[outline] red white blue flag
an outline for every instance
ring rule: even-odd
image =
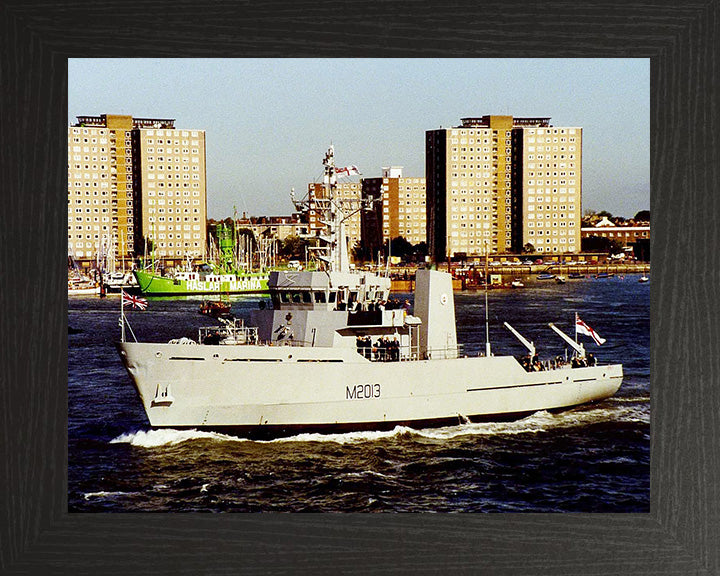
[[[148,304],[147,300],[143,298],[131,295],[122,290],[122,295],[123,303],[138,309],[143,310],[147,308]]]
[[[603,344],[606,340],[600,337],[592,328],[579,318],[579,317],[576,313],[576,331],[581,334],[591,337],[595,342],[595,343],[599,345]]]
[[[350,165],[352,166],[338,168],[334,169],[337,176],[341,176],[362,175],[356,165]]]

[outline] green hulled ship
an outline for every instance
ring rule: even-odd
[[[196,270],[178,271],[171,275],[164,275],[148,270],[135,270],[134,274],[141,292],[146,295],[174,295],[259,293],[268,291],[268,272],[250,272],[238,269],[236,265],[235,250],[236,243],[232,229],[219,223],[216,230],[218,241],[219,255],[214,264],[207,264]]]
[[[266,292],[268,288],[268,274],[258,273],[236,274],[205,274],[201,272],[180,272],[172,276],[161,276],[148,271],[136,270],[134,272],[140,291],[147,295],[177,295],[249,293]]]

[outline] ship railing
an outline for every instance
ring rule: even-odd
[[[464,346],[460,344],[443,347],[431,348],[426,349],[425,354],[425,359],[454,359],[464,357]]]
[[[561,356],[557,356],[554,358],[533,361],[529,356],[525,356],[517,358],[521,366],[528,372],[534,372],[561,369],[561,370],[578,368],[596,366],[598,361],[595,357],[587,358],[582,358],[578,356],[574,356],[569,360]]]
[[[258,327],[245,327],[243,321],[236,319],[232,321],[227,321],[219,326],[212,326],[200,327],[198,330],[198,342],[202,344],[248,345],[258,344]]]
[[[401,346],[396,348],[360,347],[357,350],[358,353],[367,359],[374,362],[384,362],[407,361],[413,359],[408,346]]]
[[[357,346],[357,352],[361,355],[373,362],[417,361],[419,359],[443,359],[458,358],[463,356],[463,349],[462,345],[440,348],[429,349],[423,354],[420,353],[416,346],[405,345],[385,347],[372,345],[373,346]]]
[[[312,347],[315,345],[310,341],[296,340],[292,338],[289,337],[276,340],[261,341],[260,344],[268,346],[276,346],[299,347]]]

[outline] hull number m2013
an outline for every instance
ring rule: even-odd
[[[354,386],[346,386],[346,399],[362,399],[379,398],[381,389],[379,383],[372,384],[357,384]]]

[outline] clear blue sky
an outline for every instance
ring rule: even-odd
[[[649,59],[70,59],[68,67],[68,123],[75,123],[77,115],[126,114],[138,117],[176,118],[176,128],[206,130],[208,198],[208,217],[216,218],[232,216],[234,206],[250,215],[281,215],[293,212],[288,192],[294,187],[299,198],[322,173],[322,156],[331,142],[335,147],[337,165],[357,164],[364,177],[380,177],[381,166],[403,165],[405,176],[425,176],[424,139],[426,130],[458,125],[462,117],[496,114],[551,117],[554,126],[579,126],[583,128],[583,209],[607,210],[616,215],[632,217],[637,211],[650,208],[650,100]]]

